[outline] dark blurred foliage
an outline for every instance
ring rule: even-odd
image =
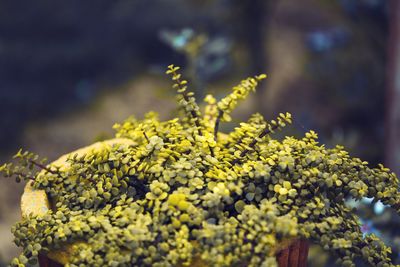
[[[183,57],[177,53],[173,53],[172,49],[158,38],[160,29],[191,27],[207,30],[211,33],[218,29],[223,32],[217,21],[212,21],[205,4],[158,0],[152,1],[112,1],[100,0],[95,2],[74,0],[70,1],[51,1],[41,0],[22,4],[20,1],[4,0],[0,2],[0,76],[1,84],[0,97],[2,105],[0,105],[0,142],[2,150],[14,143],[25,123],[41,116],[54,116],[63,112],[67,112],[79,105],[89,102],[99,89],[99,85],[120,83],[129,79],[149,66],[156,64],[164,67],[172,62],[183,64]]]
[[[279,4],[275,2],[259,0],[250,1],[228,0],[203,1],[153,0],[150,5],[147,1],[96,1],[96,3],[77,1],[50,1],[40,0],[23,6],[20,1],[2,0],[0,4],[0,79],[2,83],[0,94],[0,142],[2,150],[13,145],[25,123],[43,116],[47,117],[70,111],[76,107],[90,102],[100,89],[108,85],[121,84],[149,68],[161,70],[171,62],[182,65],[191,65],[186,55],[159,36],[163,33],[174,32],[173,41],[178,43],[182,29],[188,29],[197,34],[206,34],[207,41],[194,62],[194,79],[200,80],[200,90],[204,90],[207,82],[221,78],[220,74],[239,67],[228,57],[239,48],[248,51],[249,58],[245,74],[269,73],[270,65],[265,43],[269,42],[267,22]],[[387,31],[387,2],[380,0],[338,0],[334,1],[320,1],[326,5],[339,5],[347,18],[334,26],[327,23],[313,24],[295,14],[281,19],[304,33],[304,42],[309,52],[304,72],[319,90],[313,90],[313,98],[321,105],[325,105],[340,111],[334,119],[325,121],[331,125],[339,125],[345,133],[352,130],[365,133],[363,143],[382,139],[384,71]],[[308,114],[298,114],[306,126],[333,130],[322,123],[313,123]],[[382,145],[366,156],[374,162],[378,162]]]
[[[154,8],[143,1],[96,1],[95,6],[92,2],[72,1],[47,1],[41,0],[22,7],[20,1],[0,1],[0,76],[2,87],[0,94],[1,101],[0,134],[0,142],[4,147],[16,139],[25,122],[44,115],[54,115],[72,108],[79,103],[90,101],[98,86],[99,80],[107,82],[118,82],[126,79],[146,63],[154,61],[168,61],[165,57],[172,54],[167,47],[162,45],[157,39],[157,31],[161,24],[172,25],[185,22],[185,17],[180,17],[178,21],[171,6],[166,5],[157,12],[149,12]]]
[[[299,22],[296,25],[304,25],[305,31],[305,43],[308,50],[308,59],[305,65],[305,82],[310,83],[317,89],[312,91],[312,100],[310,101],[320,112],[317,116],[306,112],[298,114],[308,128],[317,128],[321,135],[322,141],[331,145],[335,143],[344,143],[357,155],[369,161],[374,165],[382,161],[384,145],[384,100],[387,38],[388,34],[388,26],[387,1],[375,0],[354,1],[350,0],[338,0],[337,2],[342,10],[342,19],[336,19],[336,24],[320,18],[320,24],[309,25],[312,19]],[[355,142],[343,140],[347,138],[354,136]],[[332,5],[332,1],[321,1],[326,5]],[[312,106],[307,109],[312,110]]]

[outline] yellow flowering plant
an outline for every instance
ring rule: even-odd
[[[20,151],[14,156],[18,163],[7,163],[0,167],[5,177],[15,177],[17,181],[26,180],[34,190],[44,190],[51,201],[52,208],[41,214],[29,214],[13,227],[15,242],[24,251],[11,262],[11,266],[24,266],[35,262],[38,254],[46,254],[76,244],[64,262],[65,266],[164,266],[189,265],[196,261],[208,266],[276,266],[275,252],[279,244],[286,240],[301,238],[318,244],[337,255],[339,264],[353,267],[355,258],[361,258],[371,266],[392,266],[390,258],[391,249],[374,235],[363,235],[358,218],[344,203],[349,198],[372,197],[400,211],[397,177],[381,164],[375,168],[369,167],[367,162],[351,157],[340,145],[330,149],[318,143],[316,132],[310,131],[301,138],[288,136],[279,141],[271,135],[292,122],[291,113],[281,113],[275,120],[267,121],[258,113],[226,135],[218,131],[220,122],[229,121],[231,112],[267,76],[261,75],[246,79],[232,89],[232,93],[219,101],[210,95],[205,98],[206,106],[202,113],[192,93],[187,90],[188,82],[182,78],[178,67],[171,65],[166,72],[172,76],[178,99],[178,105],[185,115],[162,122],[154,112],[148,113],[142,121],[131,117],[122,123],[115,125],[116,135],[110,142],[95,144],[95,148],[64,156],[62,162],[47,164],[32,153]]]

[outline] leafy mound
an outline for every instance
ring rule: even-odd
[[[178,103],[184,113],[182,117],[160,122],[155,113],[149,113],[143,121],[130,118],[123,123],[115,125],[116,137],[129,141],[118,143],[81,155],[70,155],[64,168],[43,164],[33,153],[19,152],[16,156],[20,165],[6,164],[0,168],[7,177],[15,176],[17,180],[32,180],[33,188],[45,190],[55,207],[42,216],[31,216],[22,220],[13,229],[16,245],[23,247],[23,254],[12,261],[12,266],[23,266],[29,262],[35,262],[36,255],[75,244],[66,266],[163,266],[188,265],[195,260],[211,266],[276,266],[275,253],[280,244],[295,238],[303,238],[320,244],[324,248],[338,254],[338,262],[345,266],[354,266],[353,259],[361,257],[372,266],[391,266],[389,255],[391,251],[374,235],[363,236],[358,219],[343,202],[348,198],[372,197],[399,210],[398,180],[395,175],[381,165],[372,169],[362,160],[350,157],[340,146],[330,149],[318,144],[316,132],[310,131],[302,138],[286,137],[282,141],[271,138],[271,134],[293,121],[290,114],[280,114],[277,119],[267,123],[260,114],[256,114],[229,134],[218,133],[219,122],[230,121],[230,114],[240,100],[245,98],[266,76],[262,75],[244,80],[234,88],[232,93],[218,102],[211,96],[206,97],[207,104],[203,116],[192,94],[186,90],[187,82],[182,80],[177,67],[169,66],[167,73],[171,74],[178,92]]]

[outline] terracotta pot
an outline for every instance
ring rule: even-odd
[[[307,267],[308,243],[306,240],[295,240],[282,243],[277,250],[276,256],[279,267]],[[42,190],[36,190],[32,188],[32,184],[28,183],[25,188],[24,192],[21,199],[21,208],[22,216],[25,217],[29,214],[42,215],[46,213],[50,208],[50,204],[46,193]],[[39,255],[39,263],[40,267],[59,267],[64,265],[68,260],[68,258],[74,249],[74,244],[66,246],[64,249],[50,252],[46,255]],[[128,144],[132,142],[127,139],[113,139],[102,142],[99,142],[70,153],[81,155],[89,151],[96,150],[118,143]],[[61,157],[53,163],[51,165],[58,166],[61,170],[69,167],[65,160],[66,160],[69,154]],[[204,263],[196,262],[191,265],[199,267],[204,266]]]
[[[307,265],[307,260],[309,245],[307,241],[308,240],[295,240],[290,246],[278,252],[276,256],[279,267],[306,267]]]

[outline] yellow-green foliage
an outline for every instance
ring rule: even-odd
[[[45,190],[54,202],[56,211],[50,211],[44,216],[32,217],[18,223],[13,229],[16,245],[23,247],[23,254],[12,262],[12,266],[22,266],[39,254],[78,240],[87,242],[90,246],[83,246],[71,257],[69,266],[173,266],[179,264],[189,265],[194,258],[201,259],[210,266],[275,266],[274,250],[282,240],[297,238],[308,239],[337,254],[342,266],[353,266],[354,257],[361,257],[372,266],[390,266],[390,250],[374,234],[363,237],[358,219],[345,205],[345,198],[373,197],[397,209],[400,202],[397,177],[381,165],[371,169],[366,162],[350,156],[342,147],[326,148],[318,143],[316,133],[310,130],[303,138],[286,137],[282,140],[272,139],[271,133],[291,123],[292,119],[290,113],[282,113],[274,120],[268,122],[258,113],[226,135],[218,133],[218,123],[230,120],[229,115],[240,100],[246,97],[266,75],[262,75],[247,79],[234,88],[232,93],[218,102],[213,96],[207,96],[204,117],[192,94],[187,91],[187,81],[183,80],[178,72],[179,68],[171,65],[168,69],[178,93],[178,102],[186,116],[160,122],[156,113],[149,113],[142,121],[131,117],[121,124],[115,124],[116,136],[131,139],[131,145],[115,145],[106,150],[68,158],[71,168],[65,171],[41,164],[34,154],[19,152],[16,156],[22,165],[5,164],[0,168],[6,176],[33,180],[35,188]],[[45,175],[37,176],[34,167],[44,170]]]

